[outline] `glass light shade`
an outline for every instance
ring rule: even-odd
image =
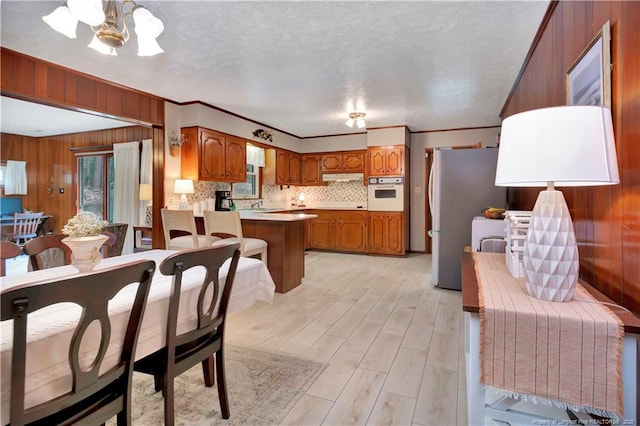
[[[139,200],[144,201],[152,200],[152,185],[150,184],[140,184],[139,193]]]
[[[69,38],[73,39],[77,38],[76,32],[78,20],[70,12],[66,5],[57,8],[51,13],[42,18],[51,28]]]
[[[355,120],[351,118],[350,118],[344,123],[348,126],[352,128],[355,122]]]
[[[155,39],[163,32],[164,26],[162,21],[154,16],[150,11],[145,8],[140,6],[136,6],[133,11],[133,18],[135,25],[135,31],[136,35]]]
[[[157,42],[155,38],[145,37],[138,35],[137,39],[138,43],[138,56],[153,56],[164,52]]]
[[[103,23],[105,19],[105,15],[103,9],[102,0],[67,0],[67,5],[70,11],[76,19],[91,26],[97,26]]]
[[[365,121],[362,117],[358,117],[356,121],[356,124],[358,128],[364,128],[366,125]]]
[[[117,52],[116,52],[115,48],[108,46],[103,43],[94,35],[94,36],[91,42],[87,47],[91,48],[99,52],[100,53],[108,55],[117,56]]]
[[[194,193],[194,188],[193,181],[189,179],[177,179],[174,184],[174,193],[181,194],[190,194]]]
[[[581,186],[614,184],[619,183],[619,179],[611,114],[609,109],[595,106],[561,106],[528,111],[513,115],[505,119],[502,124],[498,161],[495,184],[499,186],[526,187],[547,186],[547,182],[553,182],[557,186]]]

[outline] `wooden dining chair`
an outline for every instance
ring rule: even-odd
[[[116,415],[118,425],[131,425],[131,386],[134,354],[144,310],[155,266],[153,261],[145,260],[88,274],[75,275],[70,278],[21,285],[1,291],[1,321],[13,320],[13,345],[11,351],[11,372],[10,425],[39,424],[103,424],[109,419]],[[68,355],[71,390],[59,396],[25,409],[25,402],[28,323],[32,313],[49,306],[67,302],[77,304],[82,311],[68,347],[62,348]],[[111,326],[108,314],[108,304],[120,290],[131,283],[138,283],[123,342],[110,342]],[[81,365],[81,344],[88,330],[91,334],[100,336],[99,350],[90,365]],[[101,371],[102,364],[109,349],[120,355],[115,366]],[[95,324],[99,326],[99,330],[94,329]]]
[[[20,247],[16,244],[12,242],[4,241],[0,241],[0,276],[3,277],[6,275],[6,259],[14,258],[20,255],[21,251]]]
[[[198,248],[207,246],[207,238],[203,235],[198,235],[195,222],[195,218],[192,210],[179,210],[161,209],[161,215],[162,219],[165,243],[165,248],[172,250],[180,250]]]
[[[13,229],[11,233],[5,236],[8,240],[16,243],[21,247],[30,239],[37,237],[38,226],[43,215],[43,211],[38,213],[15,213],[14,216]]]
[[[60,233],[54,235],[45,235],[30,240],[23,246],[23,252],[29,256],[29,264],[32,271],[51,268],[71,264],[71,249],[61,241],[68,236]]]
[[[215,240],[210,237],[213,233],[219,236],[231,236],[233,241],[239,242],[241,247],[241,256],[248,257],[259,255],[263,263],[267,265],[268,244],[265,240],[254,238],[243,237],[241,219],[238,211],[217,211],[205,210],[203,213],[205,234],[209,239],[206,244],[215,246],[228,243],[228,237],[221,240]]]
[[[159,350],[135,362],[134,370],[154,376],[155,390],[163,390],[165,416],[164,425],[174,425],[174,378],[180,375],[199,363],[202,363],[205,385],[210,388],[214,383],[214,368],[216,373],[219,401],[223,418],[227,420],[230,416],[224,366],[224,332],[227,308],[240,254],[238,243],[220,247],[210,247],[185,251],[169,256],[158,266],[161,274],[173,276],[166,335],[166,346]],[[206,270],[197,302],[197,322],[194,329],[177,334],[177,322],[183,273],[191,268],[203,266]],[[224,284],[219,282],[219,272],[222,264],[231,257],[231,261]],[[204,297],[208,289],[211,297]]]

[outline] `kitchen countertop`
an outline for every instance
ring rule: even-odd
[[[318,215],[299,213],[280,213],[277,211],[287,211],[285,210],[266,210],[255,209],[251,210],[238,210],[240,214],[241,219],[253,220],[272,221],[289,222],[306,220],[316,218]],[[203,214],[194,214],[194,216],[202,218]]]

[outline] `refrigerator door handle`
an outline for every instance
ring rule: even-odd
[[[434,175],[434,170],[436,166],[435,160],[430,169],[429,179],[428,184],[428,194],[429,208],[431,212],[432,217],[433,215],[433,199],[434,181],[433,183]]]

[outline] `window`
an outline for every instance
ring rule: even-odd
[[[247,164],[246,182],[242,183],[232,183],[232,198],[237,199],[259,198],[260,180],[259,167],[252,164]]]
[[[112,152],[104,154],[94,154],[82,155],[78,157],[78,174],[79,178],[78,205],[81,210],[89,211],[110,222],[113,221],[114,189],[114,164]]]

